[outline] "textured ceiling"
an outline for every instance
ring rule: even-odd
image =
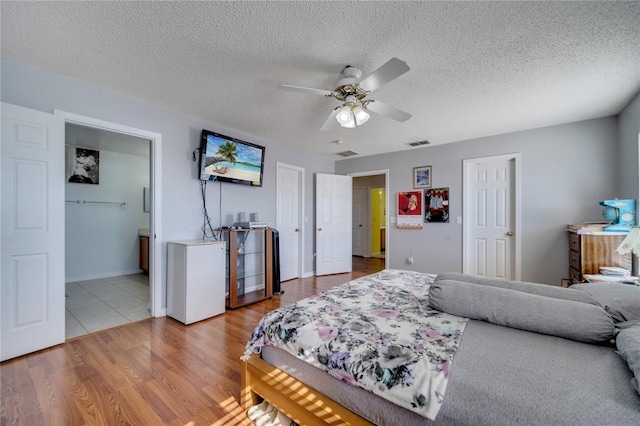
[[[17,2],[1,1],[1,49],[2,57],[123,93],[148,102],[163,105],[248,134],[322,153],[353,150],[365,155],[407,149],[410,142],[427,140],[437,144],[618,114],[640,89],[640,2],[142,2]],[[414,114],[404,124],[376,115],[358,129],[318,130],[338,102],[331,98],[279,90],[277,85],[284,84],[332,90],[346,64],[360,68],[365,76],[394,56],[406,61],[411,70],[368,96]],[[341,138],[343,145],[331,143]]]

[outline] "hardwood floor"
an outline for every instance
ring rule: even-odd
[[[208,320],[186,326],[168,317],[149,319],[70,340],[62,345],[4,362],[0,366],[0,425],[12,425],[249,425],[253,424],[239,407],[240,387],[240,357],[254,327],[265,313],[358,277],[384,269],[384,259],[354,257],[352,273],[292,280],[282,283],[283,294],[253,305],[231,311]]]

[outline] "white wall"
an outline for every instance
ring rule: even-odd
[[[621,198],[630,198],[636,200],[636,224],[640,225],[640,152],[640,92],[627,106],[619,116],[620,163],[621,164],[619,177],[622,190]],[[640,263],[638,257],[633,256],[634,267],[634,271],[640,271]]]
[[[522,152],[523,202],[523,279],[555,283],[567,275],[568,261],[567,237],[562,230],[566,223],[601,218],[600,200],[617,197],[638,197],[637,182],[621,191],[619,184],[630,172],[635,180],[638,176],[637,143],[625,137],[622,151],[618,139],[618,118],[608,118],[410,150],[392,154],[342,160],[335,163],[335,171],[340,174],[390,168],[389,198],[401,191],[411,189],[412,167],[432,164],[434,186],[450,186],[453,218],[462,214],[462,159],[513,152]],[[207,190],[209,211],[215,224],[242,211],[260,213],[261,219],[275,222],[275,161],[306,168],[305,192],[307,196],[305,210],[309,217],[305,237],[305,274],[314,270],[313,200],[315,173],[334,173],[334,158],[285,147],[274,141],[143,102],[74,80],[1,59],[1,101],[45,112],[55,109],[163,134],[162,245],[161,261],[166,259],[166,242],[170,240],[199,238],[202,221],[196,166],[191,160],[192,151],[197,147],[201,130],[204,128],[266,146],[265,181],[262,189],[230,184],[213,184]],[[402,261],[412,245],[420,248],[414,268],[433,272],[461,270],[462,225],[448,224],[428,224],[422,231],[390,230],[392,249],[391,267],[406,267]],[[622,115],[630,129],[638,129],[638,98]],[[222,191],[222,219],[217,211],[221,187]],[[628,154],[634,158],[631,164],[626,160]],[[167,282],[163,271],[162,283]],[[625,160],[620,168],[622,156]]]
[[[1,101],[33,109],[51,113],[54,109],[161,134],[162,138],[162,224],[162,251],[157,258],[166,263],[166,241],[201,238],[200,228],[202,224],[200,190],[196,163],[192,162],[192,154],[198,145],[202,128],[266,146],[264,185],[260,188],[231,184],[214,184],[207,187],[208,209],[214,225],[219,223],[228,224],[227,219],[240,211],[259,213],[261,220],[275,222],[275,165],[277,161],[306,169],[305,193],[307,197],[305,210],[309,218],[305,231],[305,264],[302,269],[306,273],[314,270],[313,194],[315,173],[332,173],[334,169],[334,157],[325,155],[311,155],[305,151],[283,146],[277,141],[268,140],[258,135],[248,134],[239,129],[228,128],[219,123],[207,121],[165,108],[140,101],[121,94],[10,61],[3,58],[0,66],[1,72]],[[166,268],[162,267],[162,288],[164,293],[166,279]],[[166,307],[166,292],[162,298],[162,305]],[[304,135],[300,135],[301,144],[305,144]],[[221,102],[213,96],[211,102]],[[222,191],[221,208],[219,202]]]
[[[625,198],[631,198],[640,201],[639,141],[640,129],[640,92],[627,106],[619,116],[620,163],[620,184],[622,188],[622,196]]]
[[[136,273],[140,272],[139,261],[138,228],[149,228],[149,213],[143,212],[143,187],[149,186],[149,158],[100,150],[100,185],[73,183],[65,184],[66,200],[77,200],[119,202],[127,202],[125,208],[117,205],[66,203],[65,214],[65,271],[66,281],[70,282]]]
[[[507,134],[442,145],[429,146],[388,154],[341,160],[336,163],[336,173],[342,174],[389,168],[390,186],[388,190],[391,211],[395,210],[395,197],[398,192],[412,189],[412,168],[418,166],[432,165],[432,183],[434,187],[449,187],[451,223],[427,223],[422,230],[398,230],[392,224],[389,230],[390,256],[390,268],[406,268],[427,272],[462,271],[462,226],[455,223],[455,216],[462,216],[462,163],[464,159],[517,152],[521,153],[522,199],[522,279],[559,285],[561,278],[568,276],[568,239],[564,228],[566,224],[587,220],[601,220],[602,207],[598,204],[602,199],[620,198],[623,194],[618,183],[619,151],[617,117],[600,119]],[[414,265],[405,265],[404,260],[411,255],[415,260]]]

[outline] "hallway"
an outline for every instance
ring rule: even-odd
[[[352,270],[355,272],[363,272],[366,274],[372,274],[381,270],[385,269],[385,258],[372,257],[368,258],[357,256],[352,256]]]

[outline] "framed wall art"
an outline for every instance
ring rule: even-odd
[[[429,223],[434,222],[449,223],[449,187],[446,188],[433,188],[424,191],[424,201],[425,207],[424,222]]]
[[[423,211],[422,204],[422,191],[408,191],[398,193],[397,204],[397,220],[396,227],[402,229],[422,229],[422,215]]]
[[[413,167],[413,181],[414,185],[413,185],[415,189],[427,188],[431,188],[432,184],[432,166],[422,166],[418,167]]]
[[[70,183],[99,184],[99,168],[100,152],[96,150],[67,145],[65,148],[65,157],[66,181]]]

